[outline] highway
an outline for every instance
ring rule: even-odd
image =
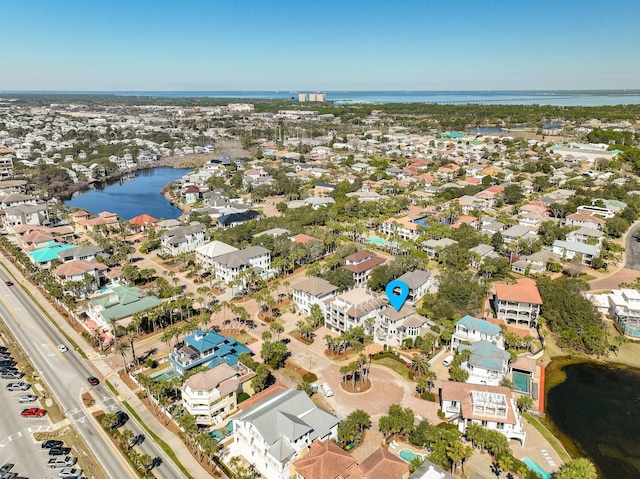
[[[100,426],[91,415],[85,411],[80,394],[92,388],[98,405],[106,412],[126,411],[107,386],[101,384],[93,388],[87,383],[87,378],[94,375],[81,357],[67,343],[64,338],[26,294],[18,284],[8,287],[4,282],[11,279],[4,270],[0,270],[0,314],[54,395],[69,420],[81,434],[109,476],[115,478],[125,478],[131,475],[111,443],[100,435]],[[160,458],[153,470],[155,476],[166,479],[181,479],[183,475],[160,447],[147,438],[137,448],[139,452],[148,454],[153,458]],[[136,435],[146,436],[145,431],[132,416],[124,427],[131,430]],[[64,354],[57,350],[57,344],[66,344],[70,350]]]

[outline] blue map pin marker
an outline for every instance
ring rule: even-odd
[[[385,290],[388,298],[391,304],[397,312],[399,311],[405,302],[409,294],[409,286],[404,282],[399,280],[395,280],[388,283]],[[398,295],[395,290],[395,289],[399,288],[400,290]]]

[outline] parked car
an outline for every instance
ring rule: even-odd
[[[64,445],[63,441],[57,440],[46,440],[41,444],[41,448],[46,449],[52,448],[55,447],[61,447]]]
[[[70,467],[76,464],[78,458],[71,456],[59,456],[54,458],[53,458],[48,461],[48,468]]]
[[[64,456],[68,455],[71,451],[71,447],[67,447],[57,446],[58,447],[53,447],[49,449],[48,455],[51,456]]]
[[[21,412],[21,416],[24,417],[42,417],[46,415],[47,411],[36,407],[35,407],[25,409]]]
[[[21,403],[25,403],[32,402],[37,400],[37,396],[32,394],[28,394],[26,395],[22,395],[18,398],[18,402]]]
[[[331,397],[335,394],[329,384],[325,382],[326,383],[322,383],[321,386],[320,386],[324,393],[326,397]]]
[[[10,286],[9,287],[14,285],[14,283],[10,281],[5,281],[6,286]]]
[[[1,346],[0,344],[0,352],[4,352],[7,351],[7,347],[5,346]]]
[[[31,384],[23,382],[17,382],[13,383],[10,383],[6,385],[6,389],[10,391],[24,391],[28,390],[31,386]]]
[[[88,381],[91,386],[96,386],[100,383],[98,379],[98,378],[92,376],[88,378]]]
[[[11,463],[6,463],[1,466],[0,467],[0,472],[9,472],[15,465]]]
[[[81,476],[83,471],[81,469],[77,468],[65,467],[59,471],[59,477],[64,478],[77,478]]]
[[[17,368],[13,365],[0,365],[0,373],[6,373],[19,372]]]
[[[60,352],[64,353],[68,351],[68,348],[63,344],[59,344],[58,343],[57,348]]]
[[[450,367],[454,359],[454,356],[452,355],[448,355],[450,356],[445,357],[442,363],[445,367]]]
[[[24,373],[23,373],[19,371],[15,371],[11,372],[4,372],[0,374],[0,378],[5,379],[21,379],[24,377]]]
[[[1,473],[0,474],[0,479],[18,479],[18,477],[17,473],[13,472],[3,472]]]

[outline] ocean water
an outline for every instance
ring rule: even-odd
[[[506,91],[329,91],[325,92],[327,101],[339,104],[362,103],[428,103],[451,104],[518,104],[529,105],[533,104],[563,106],[592,106],[640,104],[640,90],[604,90],[576,91],[572,90],[542,91],[529,90],[523,91]],[[297,104],[299,91],[70,91],[66,92],[54,91],[31,92],[5,91],[4,93],[89,94],[175,98],[192,98],[199,97],[245,99],[294,99]],[[299,93],[313,93],[308,90]]]

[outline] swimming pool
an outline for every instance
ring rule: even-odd
[[[530,376],[527,374],[515,371],[513,371],[512,376],[514,388],[515,389],[521,392],[528,393],[530,392]]]
[[[422,460],[422,455],[416,454],[409,450],[405,449],[399,452],[399,456],[403,459],[408,462],[410,462],[417,457],[421,458]]]
[[[398,244],[399,243],[395,242],[390,242],[382,238],[376,237],[370,237],[367,242],[383,246],[389,244],[397,248]]]
[[[523,458],[523,462],[526,464],[529,469],[534,471],[541,475],[542,479],[551,479],[552,475],[544,470],[536,461],[530,458]]]

